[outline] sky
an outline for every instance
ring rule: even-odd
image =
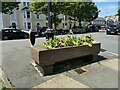
[[[93,0],[97,6],[98,8],[101,12],[99,13],[99,17],[102,17],[109,16],[117,14],[118,8],[118,4],[119,0]]]

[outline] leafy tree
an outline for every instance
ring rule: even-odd
[[[74,13],[75,9],[76,5],[75,7],[75,2],[64,2],[63,9],[62,10],[62,14],[64,14],[66,19],[67,17],[70,22],[71,22],[71,20],[77,21],[74,19],[76,18]],[[69,28],[71,29],[71,23],[70,24]],[[74,17],[74,18],[73,19],[73,17]]]
[[[33,11],[37,14],[43,14],[47,15],[47,12],[48,8],[47,10],[48,6],[47,2],[33,2],[31,3],[30,3],[32,7],[32,8],[29,9]]]
[[[83,9],[81,10],[85,12],[83,13],[84,19],[84,21],[86,21],[90,22],[97,18],[99,13],[100,12],[95,4],[96,3],[91,2],[87,2],[83,4]]]
[[[81,25],[81,21],[86,21],[90,22],[98,17],[99,12],[97,6],[96,7],[95,3],[91,2],[52,2],[51,11],[52,9],[53,14],[52,18],[53,18],[52,20],[54,24],[56,30],[56,21],[57,21],[56,17],[60,14],[64,14],[64,15],[69,17],[70,21],[72,20],[80,22],[79,23],[79,25]],[[36,12],[37,13],[43,13],[47,15],[47,12],[48,4],[44,2],[35,2],[31,4],[32,6],[32,10]],[[73,17],[75,18],[72,18]]]
[[[17,8],[15,9],[19,9],[19,6],[20,2],[2,2],[2,6],[1,4],[2,8],[2,13],[7,14],[12,14],[14,9]]]
[[[61,12],[62,10],[62,7],[63,3],[61,2],[52,2],[51,9],[52,14],[53,13],[52,17],[52,21],[54,24],[55,30],[57,25],[61,20],[57,17]],[[47,16],[48,4],[47,2],[33,2],[32,4],[31,2],[32,8],[30,9],[36,12],[36,13],[41,14],[43,13],[44,14]]]
[[[99,12],[96,5],[94,4],[96,3],[90,2],[71,2],[73,3],[69,2],[66,2],[65,6],[66,6],[64,10],[63,11],[64,14],[75,18],[73,20],[77,21],[76,20],[80,23],[78,24],[81,25],[81,21],[88,21],[89,22],[97,18],[99,13]]]
[[[64,3],[62,2],[52,2],[51,9],[51,10],[53,13],[53,18],[54,18],[53,20],[55,31],[56,29],[57,24],[58,26],[58,22],[59,24],[62,20],[57,17],[58,15],[62,13],[62,11]]]

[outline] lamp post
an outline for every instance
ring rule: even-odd
[[[51,14],[52,16],[51,9],[51,1],[50,3],[51,0],[48,2],[48,29],[51,29],[52,25],[51,20]]]
[[[52,29],[52,22],[51,18],[52,14],[51,9],[51,2],[52,4],[51,0],[49,0],[48,5],[48,28],[46,32],[46,39],[52,38],[53,40],[54,34],[54,33]]]

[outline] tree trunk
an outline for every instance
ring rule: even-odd
[[[81,20],[79,20],[79,26],[83,25],[81,24]]]
[[[70,22],[70,28],[71,30],[71,26],[72,26]]]
[[[69,28],[70,30],[71,28],[72,24],[71,26],[71,21],[70,19]]]
[[[54,28],[56,31],[56,14],[54,12]]]

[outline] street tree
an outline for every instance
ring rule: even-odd
[[[74,13],[76,5],[75,6],[75,2],[64,2],[63,8],[61,13],[65,15],[65,19],[66,17],[69,21],[70,23],[71,21],[72,20],[76,21],[75,17],[76,18]],[[71,29],[71,22],[69,28]],[[74,18],[73,19],[73,17],[74,17]]]
[[[76,19],[79,23],[79,25],[81,25],[81,21],[85,21],[90,22],[98,17],[99,12],[97,6],[96,7],[95,3],[91,2],[66,2],[65,5],[63,12],[64,14],[69,16],[70,17],[74,17],[74,19],[72,20],[76,21]]]
[[[60,23],[61,19],[58,18],[58,16],[61,12],[63,7],[62,8],[63,4],[62,2],[52,2],[51,9],[52,14],[51,12],[52,16],[51,14],[52,20],[52,21],[54,24],[54,28],[56,29],[57,24]],[[47,17],[48,3],[46,2],[35,2],[31,3],[32,8],[30,9],[33,11],[35,11],[35,13],[40,14],[45,14]]]
[[[84,17],[84,21],[90,22],[91,24],[91,21],[95,20],[98,16],[99,12],[100,12],[95,4],[96,3],[90,2],[86,2],[82,4],[84,5],[83,6],[82,13],[84,11],[83,15]]]
[[[79,23],[79,25],[81,25],[81,21],[85,21],[90,22],[97,18],[99,13],[98,9],[94,2],[52,2],[51,10],[52,14],[52,19],[53,17],[52,21],[54,24],[55,30],[56,28],[56,24],[57,20],[56,18],[59,14],[63,14],[68,17],[69,17],[70,21],[72,20],[80,22]],[[33,2],[32,4],[31,2],[32,8],[32,10],[36,12],[37,13],[42,13],[47,15],[47,10],[48,6],[47,2]]]
[[[2,9],[2,11],[1,9],[2,13],[7,14],[12,14],[14,9],[19,9],[19,6],[20,2],[3,2],[1,3]]]

